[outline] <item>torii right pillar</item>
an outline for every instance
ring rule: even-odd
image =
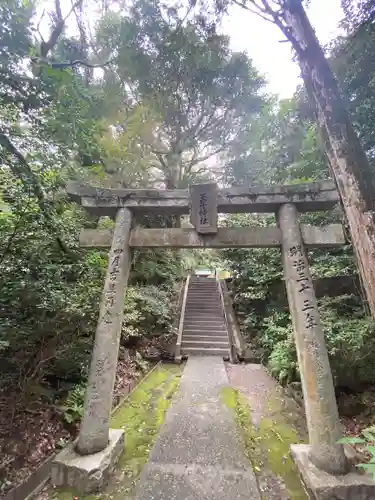
[[[334,390],[333,380],[326,348],[323,329],[321,323],[306,252],[304,246],[298,219],[298,212],[294,204],[286,204],[281,206],[278,216],[278,221],[282,236],[282,245],[283,265],[289,305],[294,331],[305,406],[310,446],[310,456],[313,463],[318,467],[330,473],[337,474],[344,474],[347,470],[347,462],[342,445],[336,444],[341,436],[338,412]]]
[[[291,452],[309,492],[318,500],[360,498],[373,498],[375,491],[372,479],[353,472],[348,473],[349,466],[343,445],[337,443],[342,436],[333,382],[324,335],[311,276],[308,260],[301,233],[297,208],[292,204],[281,205],[278,214],[278,224],[282,234],[282,250],[284,274],[290,311],[294,330],[309,438],[309,445],[292,445]]]

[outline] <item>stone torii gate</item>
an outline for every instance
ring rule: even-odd
[[[218,189],[216,184],[192,185],[189,190],[147,190],[101,189],[75,184],[68,185],[68,194],[90,213],[115,219],[114,230],[83,230],[80,236],[80,243],[82,247],[110,248],[108,268],[103,291],[84,407],[84,415],[77,442],[61,452],[53,464],[52,479],[57,486],[71,486],[85,493],[98,490],[105,484],[124,447],[124,432],[108,429],[116,369],[125,295],[130,266],[132,248],[246,248],[281,247],[288,299],[295,335],[309,437],[309,444],[307,448],[302,445],[293,446],[293,455],[303,474],[309,474],[307,464],[334,476],[346,474],[348,465],[343,446],[337,443],[341,435],[333,382],[305,247],[332,247],[346,244],[341,224],[316,227],[299,224],[298,212],[330,210],[340,201],[335,186],[331,181],[288,186]],[[275,227],[217,228],[217,213],[238,213],[275,213],[278,223]],[[189,215],[194,228],[166,229],[152,229],[132,228],[132,215],[148,213],[171,215]]]

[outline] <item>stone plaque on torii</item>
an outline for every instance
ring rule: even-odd
[[[123,433],[110,433],[109,422],[123,311],[123,304],[133,248],[250,248],[277,247],[281,249],[286,287],[295,336],[309,435],[308,459],[315,466],[329,474],[346,474],[347,463],[342,445],[336,444],[341,434],[331,371],[305,247],[331,247],[346,244],[341,224],[322,227],[299,225],[298,212],[330,210],[340,201],[333,182],[318,182],[309,184],[284,186],[218,189],[214,183],[191,186],[189,190],[153,190],[102,189],[72,184],[67,189],[71,198],[93,214],[117,217],[114,230],[84,230],[80,237],[81,245],[87,247],[110,247],[108,268],[101,303],[84,409],[84,415],[77,444],[64,451],[55,461],[52,470],[54,484],[79,487],[86,493],[101,487],[108,478],[108,474],[123,448]],[[158,229],[131,228],[132,213],[155,213],[169,215],[189,215],[194,228]],[[272,227],[218,228],[218,213],[263,213],[276,213],[278,224]],[[297,459],[302,452],[298,446],[292,449]],[[90,475],[90,467],[103,473]],[[96,463],[93,457],[102,457],[102,462]],[[70,477],[73,484],[65,484]]]
[[[190,221],[194,227],[198,234],[216,234],[218,229],[217,224],[218,219],[217,206],[217,185],[211,183],[209,184],[199,184],[190,186],[190,196],[191,200],[190,217]]]

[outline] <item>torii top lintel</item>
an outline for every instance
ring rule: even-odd
[[[77,183],[68,183],[67,192],[71,199],[78,202],[86,209],[94,214],[102,216],[106,215],[113,216],[120,207],[127,207],[133,211],[143,213],[161,213],[169,215],[185,215],[190,213],[191,203],[195,192],[203,192],[208,190],[217,201],[217,213],[275,213],[282,204],[289,203],[295,204],[300,212],[329,210],[339,202],[339,195],[333,182],[325,181],[305,184],[245,187],[234,187],[226,189],[217,189],[216,184],[194,185],[187,189],[166,190],[148,189],[103,189]]]

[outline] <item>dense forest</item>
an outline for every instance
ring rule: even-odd
[[[113,0],[91,3],[79,0],[63,7],[58,0],[45,5],[29,0],[0,0],[0,380],[0,448],[5,451],[0,460],[0,495],[18,481],[14,470],[23,471],[38,464],[59,442],[67,438],[82,415],[83,398],[106,261],[106,252],[78,248],[79,229],[113,225],[111,219],[91,217],[66,197],[64,186],[72,179],[98,186],[136,188],[185,188],[191,183],[212,180],[224,186],[251,184],[290,184],[330,178],[324,144],[317,128],[313,107],[305,88],[301,86],[292,98],[280,100],[266,92],[266,82],[247,54],[231,51],[229,38],[222,33],[216,10],[201,6],[136,0],[129,6]],[[180,282],[198,264],[215,261],[231,270],[235,306],[244,333],[270,371],[282,384],[298,383],[299,378],[289,313],[279,286],[282,276],[280,253],[275,250],[234,250],[217,254],[194,251],[138,251],[134,253],[123,324],[118,383],[146,368],[142,354],[158,337],[172,337]],[[343,1],[343,33],[326,49],[344,101],[371,165],[375,170],[375,41],[373,0]],[[360,287],[350,293],[320,298],[320,308],[336,386],[361,394],[374,384],[375,372],[374,328]],[[351,245],[339,250],[309,252],[314,278],[357,275],[357,269]],[[221,220],[223,225],[274,225],[274,218],[240,215]],[[317,225],[335,221],[346,223],[342,210],[302,216],[306,222]],[[147,227],[168,226],[175,221],[147,216],[136,223]]]

